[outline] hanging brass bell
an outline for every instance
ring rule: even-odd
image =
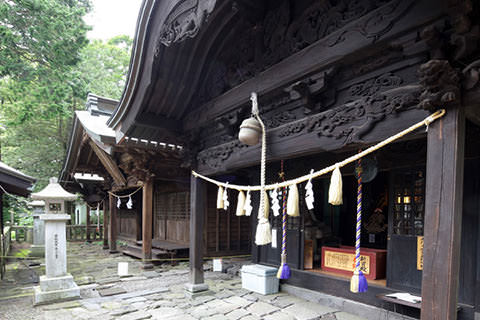
[[[250,146],[256,145],[259,141],[261,136],[262,130],[261,126],[259,122],[254,116],[244,120],[240,126],[239,136],[239,140],[243,143]]]

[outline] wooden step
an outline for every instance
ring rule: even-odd
[[[142,259],[143,258],[142,247],[134,245],[129,245],[121,252],[126,255]],[[170,258],[171,256],[172,255],[168,252],[163,250],[152,248],[152,256],[154,259],[157,258]]]

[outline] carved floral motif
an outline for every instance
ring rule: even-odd
[[[368,19],[361,20],[345,30],[338,35],[335,35],[328,39],[327,46],[332,47],[347,40],[347,34],[352,33],[359,33],[365,38],[370,39],[374,42],[376,41],[389,31],[390,31],[395,24],[410,8],[415,2],[414,0],[394,0],[382,7],[374,14],[370,15]]]
[[[361,141],[362,137],[372,129],[376,123],[382,120],[388,115],[407,109],[418,104],[418,90],[402,89],[392,90],[388,93],[376,94],[345,104],[285,126],[278,134],[279,137],[286,137],[291,135],[303,133],[306,129],[307,132],[316,132],[318,136],[322,136],[340,139],[344,139],[344,145],[353,141]],[[362,123],[356,126],[348,125],[349,123]]]
[[[198,153],[197,158],[199,164],[208,166],[208,167],[216,169],[221,168],[223,162],[229,158],[231,154],[240,150],[248,147],[247,145],[243,144],[239,141],[235,140],[217,147],[210,148],[202,151]]]
[[[390,72],[389,72],[372,79],[367,80],[361,83],[353,85],[350,89],[350,94],[353,96],[365,96],[372,95],[382,90],[390,88],[399,86],[403,81],[400,77]]]

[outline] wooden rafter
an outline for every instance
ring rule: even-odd
[[[112,177],[117,185],[126,185],[126,180],[114,160],[106,153],[102,150],[91,140],[89,141],[90,145],[92,149],[95,153],[107,171]]]

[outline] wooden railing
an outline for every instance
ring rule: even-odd
[[[87,237],[87,230],[85,225],[66,225],[66,235],[67,241],[83,241],[87,240],[96,241],[103,239],[103,225],[100,225],[100,227],[97,231],[97,225],[89,225],[88,228],[89,240]]]
[[[10,234],[11,236],[11,231],[9,226],[8,226],[4,228],[0,234],[0,279],[3,279],[6,271],[6,265],[7,257],[9,253],[10,249],[11,239]]]
[[[67,241],[84,241],[88,240],[97,241],[103,239],[103,225],[100,225],[99,231],[97,229],[98,225],[88,225],[88,231],[89,237],[87,237],[87,230],[85,225],[66,225],[66,237]],[[9,241],[26,242],[33,243],[33,227],[29,226],[9,226],[8,229],[8,237]]]

